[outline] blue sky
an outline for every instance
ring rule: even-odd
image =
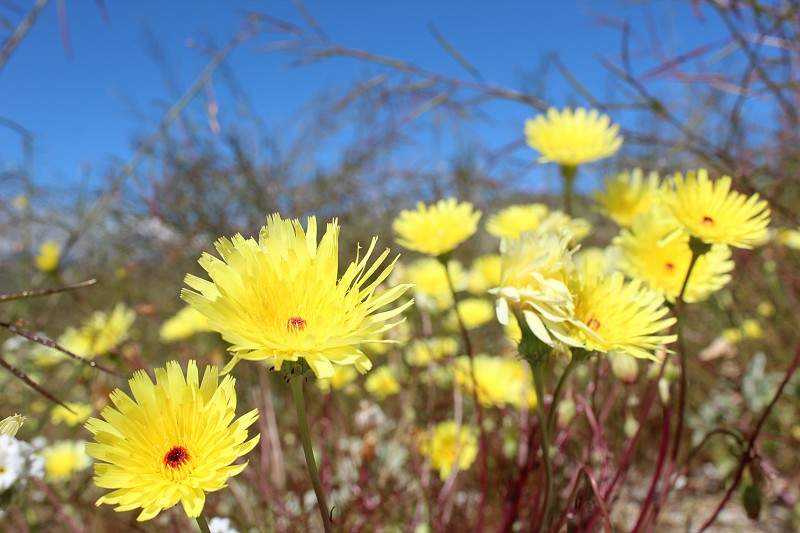
[[[145,27],[163,48],[180,92],[190,85],[208,59],[187,43],[212,41],[221,46],[241,25],[248,9],[302,25],[302,18],[290,0],[213,2],[212,1],[105,2],[109,20],[104,20],[95,2],[66,2],[71,55],[67,54],[61,38],[55,2],[50,4],[0,74],[0,117],[16,121],[35,135],[36,182],[55,180],[75,183],[89,164],[97,172],[112,160],[126,161],[133,153],[132,138],[153,129],[158,110],[176,99],[165,86],[160,70],[147,52]],[[518,88],[521,74],[533,70],[544,53],[558,52],[563,62],[597,95],[606,96],[612,88],[611,77],[599,66],[597,55],[613,56],[619,52],[619,30],[598,24],[598,17],[611,16],[628,19],[642,29],[648,17],[659,27],[668,49],[684,50],[721,34],[721,28],[696,20],[688,3],[656,2],[630,9],[618,1],[469,0],[340,1],[305,4],[332,39],[349,46],[411,61],[430,70],[469,77],[438,45],[426,26],[431,23],[494,84]],[[283,123],[308,98],[333,85],[345,83],[364,68],[351,61],[336,61],[287,70],[288,56],[262,53],[258,49],[275,36],[264,36],[235,51],[229,62],[255,109],[267,125]],[[521,135],[526,110],[518,108],[498,117],[497,126],[508,140]],[[21,161],[19,138],[5,130],[0,131],[0,167]],[[557,106],[575,94],[558,74],[549,76],[548,94]],[[221,100],[221,117],[231,116],[231,103]],[[131,101],[151,120],[146,123],[132,111]]]

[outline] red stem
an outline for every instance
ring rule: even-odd
[[[649,490],[632,533],[638,533],[645,524],[647,515],[653,502],[657,485],[661,477],[661,472],[666,461],[669,448],[670,422],[670,414],[669,409],[664,409],[663,413],[662,436],[656,468]]]

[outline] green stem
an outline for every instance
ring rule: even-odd
[[[291,375],[290,381],[299,423],[300,435],[305,457],[307,467],[318,503],[325,533],[332,533],[332,528],[331,519],[317,468],[310,437],[306,415],[303,392],[303,383],[304,377],[301,375]]]
[[[562,177],[564,178],[564,210],[567,215],[572,216],[572,199],[575,179],[577,172],[577,166],[568,166],[562,165],[560,168]]]
[[[196,516],[196,521],[201,532],[202,533],[210,533],[210,531],[208,523],[204,515],[201,513],[197,518]]]
[[[553,395],[551,409],[547,421],[548,431],[554,431],[554,425],[557,414],[557,409],[561,393],[569,375],[583,360],[583,359],[576,355],[573,355],[563,372],[554,390]]]
[[[550,500],[553,482],[552,475],[552,468],[549,451],[550,444],[549,439],[548,423],[545,415],[544,404],[544,378],[543,373],[545,364],[543,361],[531,362],[534,385],[537,397],[537,412],[539,421],[541,436],[540,442],[545,472],[545,487],[543,507],[543,519],[540,524],[539,531],[546,531],[549,522],[550,510]]]

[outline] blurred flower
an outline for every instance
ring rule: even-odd
[[[210,533],[239,533],[231,524],[230,518],[213,517],[209,520],[208,524]]]
[[[722,331],[721,335],[724,340],[731,344],[738,344],[742,339],[742,331],[738,328],[727,328]]]
[[[130,328],[136,317],[136,313],[119,302],[114,308],[110,315],[104,312],[97,311],[78,329],[68,327],[59,338],[58,343],[63,347],[73,353],[89,359],[109,352],[128,338]]]
[[[370,266],[368,262],[376,245],[377,237],[373,238],[365,254],[349,264],[344,273],[339,277],[338,224],[334,219],[318,244],[316,217],[309,217],[305,232],[299,220],[285,220],[276,214],[267,217],[267,224],[261,230],[258,241],[237,235],[231,239],[221,238],[215,244],[221,259],[205,253],[198,262],[208,272],[211,282],[190,274],[184,280],[195,291],[184,289],[181,297],[209,319],[209,328],[218,332],[232,345],[233,359],[225,371],[241,360],[268,360],[279,370],[284,361],[304,360],[319,379],[333,376],[333,364],[353,365],[363,374],[373,365],[358,346],[364,342],[392,342],[370,336],[387,330],[398,323],[389,322],[414,302],[377,312],[396,301],[410,286],[398,285],[377,293],[376,289],[390,274],[395,261],[381,266],[390,253],[386,248]]]
[[[452,470],[457,465],[459,470],[467,470],[476,459],[478,450],[477,438],[473,429],[461,424],[460,430],[454,421],[446,421],[436,424],[432,437],[423,439],[420,445],[420,450],[423,455],[430,457],[432,467],[439,471],[440,479],[444,480],[448,478]]]
[[[29,203],[28,197],[24,195],[16,195],[13,200],[13,204],[16,209],[22,210],[28,207]]]
[[[242,471],[248,463],[233,465],[234,461],[254,448],[260,435],[248,440],[247,428],[254,423],[258,415],[255,409],[234,420],[236,404],[235,379],[228,374],[219,384],[218,369],[208,365],[200,382],[196,361],[190,360],[185,378],[178,361],[169,361],[165,368],[155,368],[155,385],[144,371],[137,371],[129,382],[135,400],[118,388],[109,397],[116,407],[107,406],[100,414],[105,420],[90,418],[86,426],[97,442],[86,444],[86,452],[101,462],[95,464],[95,483],[98,487],[115,490],[99,499],[96,504],[118,504],[116,511],[126,511],[141,507],[137,521],[149,520],[180,501],[188,517],[199,517],[205,502],[205,494],[224,488],[228,479]]]
[[[467,330],[471,330],[479,328],[492,320],[495,315],[494,306],[489,301],[479,298],[468,298],[458,302],[458,312]],[[453,309],[446,319],[446,326],[452,331],[459,331],[458,318]]]
[[[29,444],[6,434],[0,434],[0,494],[13,487],[18,481],[24,483],[28,477],[34,477],[41,478],[43,474],[43,460],[34,455],[34,448]]]
[[[541,223],[537,231],[540,233],[560,233],[565,230],[569,232],[572,236],[569,244],[573,246],[581,241],[592,232],[593,228],[591,223],[584,219],[571,217],[559,209],[550,213]]]
[[[454,197],[429,205],[419,202],[415,211],[403,210],[393,222],[393,229],[397,236],[396,242],[405,248],[434,256],[438,256],[450,252],[476,232],[478,221],[481,216],[481,211],[473,211],[473,205],[468,202],[458,203]]]
[[[575,317],[580,324],[570,323],[570,336],[578,340],[587,351],[622,353],[641,358],[656,359],[652,352],[661,349],[661,345],[674,342],[677,335],[659,333],[674,324],[676,319],[671,317],[662,297],[655,292],[644,288],[640,280],[625,281],[623,275],[617,272],[607,277],[590,267],[576,273],[570,284],[575,297]]]
[[[612,123],[607,115],[601,115],[594,109],[588,111],[582,108],[575,109],[567,108],[560,112],[554,108],[549,108],[546,116],[540,115],[525,122],[525,134],[529,145],[541,154],[540,163],[554,162],[566,166],[575,166],[612,156],[617,152],[624,139],[618,134],[619,126]]]
[[[162,342],[169,342],[183,340],[190,338],[196,333],[200,332],[211,331],[206,317],[191,306],[185,306],[172,317],[165,321],[159,331],[159,337]]]
[[[800,231],[795,229],[787,228],[782,228],[778,230],[778,242],[784,246],[796,250],[800,250]]]
[[[615,176],[608,176],[605,180],[605,191],[596,191],[593,196],[600,204],[599,211],[622,227],[629,227],[637,215],[648,211],[653,204],[660,201],[659,192],[659,176],[657,172],[651,172],[645,177],[640,167],[630,171],[625,171]]]
[[[770,212],[766,200],[759,200],[759,195],[755,194],[749,197],[730,189],[732,180],[729,176],[723,176],[715,182],[710,180],[705,169],[688,172],[685,179],[680,173],[676,173],[672,178],[663,196],[665,203],[684,228],[686,232],[706,243],[718,243],[740,248],[750,248],[763,242],[767,237],[767,229],[770,219]]]
[[[608,355],[611,365],[612,373],[626,384],[632,384],[637,381],[639,372],[638,363],[637,359],[630,355],[623,353],[618,353],[610,352]]]
[[[453,298],[447,281],[447,272],[441,262],[433,258],[423,258],[415,261],[407,267],[406,272],[409,282],[413,284],[413,290],[418,306],[430,310],[436,310],[441,311],[453,307]],[[451,260],[447,265],[455,290],[460,291],[465,288],[467,281],[466,274],[460,262]]]
[[[545,204],[535,203],[536,204],[518,205],[512,205],[503,209],[495,214],[489,217],[486,223],[486,230],[491,234],[499,238],[512,239],[518,239],[522,231],[537,230],[541,223],[549,214],[549,209]]]
[[[66,404],[74,412],[70,412],[66,407],[59,405],[53,408],[50,415],[51,422],[55,425],[63,423],[70,427],[74,427],[85,422],[93,412],[93,406],[83,403],[75,403],[71,402]]]
[[[774,305],[770,302],[766,301],[763,301],[758,304],[757,308],[757,312],[761,317],[765,318],[769,318],[775,314],[775,309]]]
[[[85,469],[92,464],[91,458],[86,453],[86,441],[58,441],[52,445],[44,448],[37,454],[44,459],[45,465],[45,480],[53,482],[68,481],[72,475]]]
[[[358,373],[353,366],[349,366],[335,365],[333,371],[333,375],[329,378],[317,379],[317,385],[323,393],[327,393],[333,390],[341,390],[354,381],[359,374]]]
[[[400,391],[400,385],[394,376],[393,372],[388,366],[384,365],[379,367],[368,374],[365,383],[365,389],[376,398],[380,400],[396,394]]]
[[[758,339],[763,338],[764,332],[762,327],[759,321],[755,319],[745,319],[741,325],[741,331],[745,338],[754,339]]]
[[[525,405],[530,409],[535,408],[537,400],[532,384],[532,380],[529,365],[520,359],[510,359],[496,356],[478,355],[473,358],[476,390],[479,402],[487,406],[514,406],[519,408]],[[470,372],[469,357],[462,356],[457,359],[454,369],[456,381],[471,390],[473,381]]]
[[[405,357],[408,364],[412,366],[424,367],[431,363],[456,354],[459,347],[458,341],[452,337],[432,337],[434,338],[416,340],[407,346],[405,353]]]
[[[501,266],[501,258],[499,254],[488,254],[480,256],[474,260],[468,274],[467,288],[470,293],[480,296],[485,295],[489,289],[499,286],[500,282]]]
[[[573,320],[574,305],[572,295],[566,283],[573,269],[572,258],[573,251],[568,247],[571,236],[567,231],[559,235],[549,234],[541,235],[531,232],[524,232],[519,240],[510,241],[504,240],[501,245],[502,259],[501,285],[489,292],[497,296],[496,311],[499,322],[504,325],[508,324],[511,311],[521,313],[532,333],[547,345],[555,346],[558,341],[573,346],[580,345],[568,336],[567,324]]]
[[[21,415],[15,414],[4,419],[0,421],[0,435],[5,435],[11,437],[15,437],[19,429],[27,418]]]
[[[55,241],[50,240],[45,242],[40,246],[38,255],[34,259],[36,267],[42,272],[47,273],[55,271],[58,266],[60,255],[60,245]]]
[[[622,250],[618,267],[629,276],[641,280],[650,288],[663,295],[669,301],[673,303],[680,293],[692,258],[688,234],[678,234],[668,240],[678,226],[672,217],[662,209],[651,209],[650,211],[637,217],[630,229],[623,229],[613,243]],[[723,244],[714,244],[709,251],[698,258],[692,270],[683,298],[686,303],[701,302],[726,285],[731,279],[730,273],[734,267],[729,248]]]
[[[617,265],[619,262],[620,251],[618,247],[611,245],[604,248],[592,247],[582,247],[573,255],[573,260],[576,270],[586,269],[586,265],[591,264],[593,268],[600,268],[601,272],[607,275],[617,270]]]

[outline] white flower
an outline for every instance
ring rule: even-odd
[[[210,533],[239,533],[238,530],[234,529],[231,525],[229,518],[214,517],[208,522]]]
[[[7,435],[0,435],[0,494],[13,486],[18,480],[28,478],[26,477],[33,475],[40,478],[43,473],[43,461],[39,460],[33,456],[34,450],[32,446]]]

